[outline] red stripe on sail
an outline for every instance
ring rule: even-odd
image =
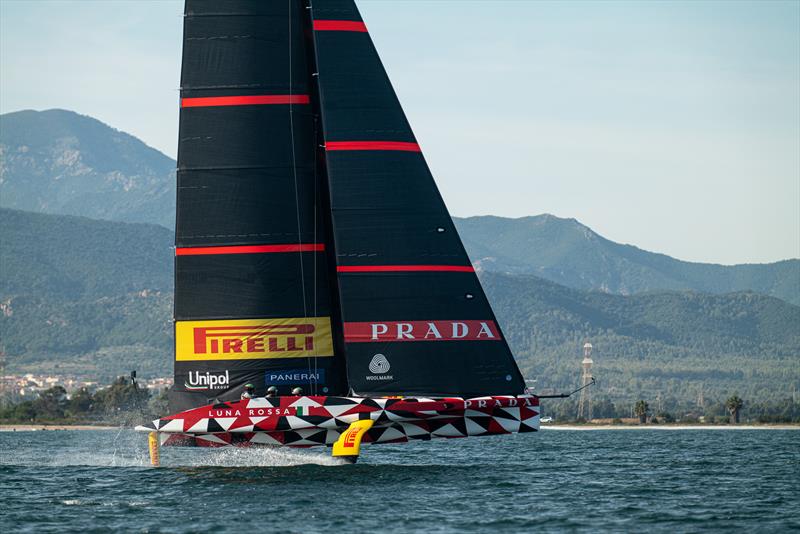
[[[313,29],[316,31],[338,31],[361,32],[368,32],[364,22],[358,21],[332,20],[315,20],[313,23]]]
[[[234,106],[247,105],[295,104],[309,104],[310,100],[309,95],[301,94],[296,95],[257,95],[235,96],[204,97],[188,98],[181,98],[181,108],[194,107]]]
[[[417,143],[409,142],[385,141],[339,141],[337,142],[327,142],[325,146],[327,151],[345,151],[368,150],[400,151],[417,152],[421,152],[421,148]]]
[[[176,256],[197,255],[241,254],[277,253],[298,252],[320,252],[325,250],[324,244],[315,244],[295,244],[261,245],[229,246],[195,247],[177,247],[175,251]]]
[[[337,267],[337,272],[427,272],[431,271],[446,272],[475,272],[472,266],[446,265],[375,265],[355,266],[356,265],[345,266],[341,265]]]

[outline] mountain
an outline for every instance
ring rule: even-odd
[[[698,291],[719,294],[738,291],[754,291],[800,305],[800,260],[794,259],[768,264],[749,264],[729,266],[681,261],[665,255],[646,251],[630,245],[619,244],[604,238],[574,219],[564,219],[547,214],[515,219],[487,216],[454,219],[472,261],[480,270],[516,274],[533,274],[568,287],[626,295],[659,290]]]
[[[93,218],[131,222],[150,222],[173,229],[175,216],[175,161],[131,136],[89,117],[63,110],[21,111],[0,116],[0,206],[47,213],[80,215]],[[471,258],[481,270],[514,274],[533,274],[568,287],[625,295],[664,290],[691,290],[718,294],[749,290],[776,297],[800,306],[800,260],[795,259],[769,264],[727,266],[687,262],[607,240],[576,220],[541,215],[514,219],[489,216],[454,219]]]
[[[517,219],[481,216],[455,220],[525,375],[538,378],[538,388],[563,390],[577,382],[581,346],[588,338],[595,345],[598,394],[621,399],[658,393],[684,400],[703,392],[720,397],[733,391],[759,398],[785,395],[800,377],[800,307],[789,303],[800,303],[800,259],[762,265],[725,266],[685,262],[607,240],[575,220],[544,215]],[[174,215],[174,161],[137,140],[90,118],[59,109],[42,112],[24,111],[0,116],[0,204],[35,211],[86,215],[94,218],[0,209],[0,342],[8,355],[8,371],[61,371],[107,379],[135,367],[144,375],[170,375],[172,344],[172,230]],[[96,218],[150,223],[113,222]]]
[[[0,115],[0,207],[12,208],[47,213],[80,215],[100,219],[155,223],[168,227],[174,227],[175,197],[175,161],[130,135],[112,128],[95,119],[69,111],[55,109],[40,112],[28,110]]]
[[[532,275],[483,272],[479,274],[505,333],[526,376],[537,379],[540,390],[562,390],[573,386],[578,380],[581,347],[588,338],[595,346],[597,394],[620,400],[656,392],[679,399],[695,398],[699,390],[718,398],[735,391],[754,399],[787,395],[800,376],[800,307],[749,291],[720,295],[674,291],[625,296],[569,288]],[[0,210],[0,329],[10,371],[70,372],[106,379],[135,368],[144,376],[170,375],[172,362],[172,232],[158,226],[93,220],[77,217]]]

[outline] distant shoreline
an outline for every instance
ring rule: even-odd
[[[720,425],[698,424],[694,425],[676,424],[653,424],[637,425],[615,424],[580,425],[560,424],[541,424],[540,428],[545,429],[579,431],[608,430],[648,430],[652,429],[659,430],[800,430],[800,424],[783,423],[781,424],[750,424],[728,425]]]
[[[95,425],[77,424],[73,425],[69,424],[0,424],[0,432],[9,432],[50,431],[79,430],[118,430],[119,426],[105,426]]]

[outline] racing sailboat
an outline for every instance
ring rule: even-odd
[[[386,443],[536,431],[539,425],[538,398],[529,393],[359,13],[353,0],[228,1],[186,0],[181,85],[175,264],[175,384],[169,395],[171,414],[136,429],[151,432],[151,453],[157,462],[159,445],[220,446],[332,446],[333,455],[355,461],[362,443]],[[240,398],[246,384],[255,386],[254,398]],[[277,388],[277,396],[264,396],[269,387]]]

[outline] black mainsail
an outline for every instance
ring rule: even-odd
[[[178,164],[175,279],[175,384],[170,401],[173,410],[182,410],[217,400],[237,399],[244,383],[253,382],[257,395],[273,384],[286,394],[292,386],[303,386],[308,393],[339,394],[346,391],[343,368],[334,356],[330,318],[330,289],[324,238],[328,209],[322,205],[322,183],[317,173],[315,124],[311,109],[308,34],[304,29],[305,8],[301,1],[188,0],[185,9]]]
[[[358,10],[352,0],[315,0],[311,10],[324,134],[333,229],[349,385],[358,394],[397,394],[473,396],[503,393],[523,393],[524,382],[459,237]]]
[[[331,445],[333,455],[355,463],[362,444],[535,432],[539,425],[538,398],[528,391],[353,0],[186,0],[181,96],[175,277],[175,384],[169,400],[174,413],[136,428],[147,433],[152,465],[159,465],[159,445],[303,447]],[[246,381],[256,385],[256,396],[238,398]],[[264,395],[265,388],[277,385],[278,395]],[[304,393],[290,392],[297,385],[305,387]]]
[[[173,411],[238,398],[244,384],[252,381],[258,395],[273,384],[284,394],[298,384],[314,395],[403,395],[472,397],[524,393],[524,382],[353,0],[278,1],[234,0],[186,0],[181,95],[175,273],[175,383],[170,400]]]

